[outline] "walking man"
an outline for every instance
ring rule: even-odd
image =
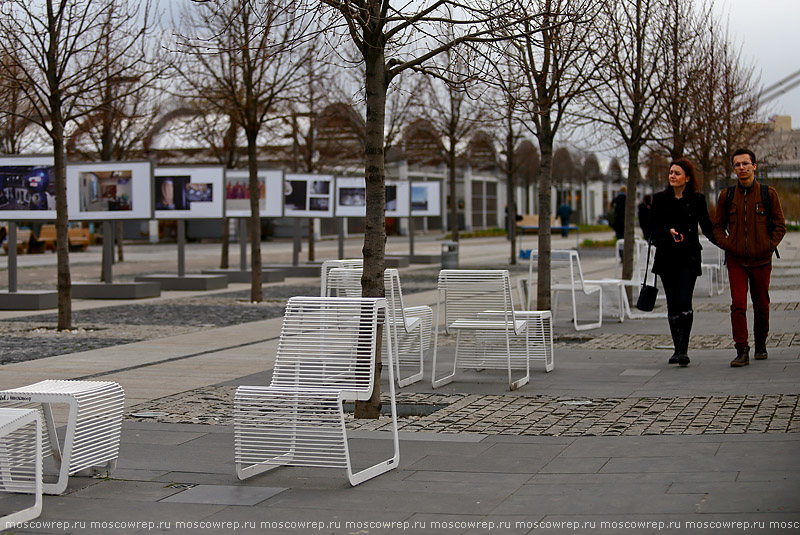
[[[769,331],[769,288],[773,254],[786,232],[785,221],[776,189],[759,183],[755,180],[756,160],[755,154],[750,149],[737,149],[732,156],[732,163],[739,183],[720,192],[713,229],[718,246],[726,251],[726,262],[729,276],[731,296],[731,325],[737,356],[731,363],[731,367],[741,367],[749,365],[748,331],[746,313],[748,285],[752,299],[754,312],[754,358],[760,360],[768,358],[766,343]]]

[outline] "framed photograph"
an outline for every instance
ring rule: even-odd
[[[103,162],[67,164],[66,176],[67,180],[67,194],[70,220],[81,221],[153,219],[153,172],[152,163],[146,160],[138,162]]]
[[[0,220],[21,220],[25,221],[36,220],[56,220],[55,185],[53,156],[5,156],[0,158]]]
[[[333,217],[334,211],[334,204],[332,196],[334,189],[334,177],[327,175],[295,174],[285,174],[283,186],[284,198],[284,217],[315,217],[326,218]]]
[[[440,188],[441,184],[438,182],[415,182],[411,184],[411,215],[416,216],[437,216],[441,215],[441,203]]]
[[[225,213],[227,217],[250,217],[251,213],[250,202],[249,174],[247,170],[227,170],[225,174]],[[283,213],[283,172],[279,170],[258,170],[259,194],[259,209],[261,217],[281,217]]]
[[[346,178],[336,177],[336,209],[335,213],[337,217],[365,217],[366,211],[366,193],[365,180],[361,178]],[[386,209],[385,216],[390,217],[407,217],[409,213],[409,196],[410,184],[406,181],[394,181],[386,180]]]
[[[219,219],[223,217],[224,200],[223,196],[224,172],[224,167],[188,166],[190,167],[157,167],[154,172],[155,219]]]

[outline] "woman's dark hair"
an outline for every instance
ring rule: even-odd
[[[687,182],[685,186],[685,190],[692,193],[696,193],[697,187],[694,167],[688,159],[684,158],[681,158],[674,160],[670,163],[669,168],[675,165],[681,167],[689,180]],[[672,191],[672,186],[667,185],[666,191]]]

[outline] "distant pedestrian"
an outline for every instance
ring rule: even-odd
[[[669,184],[666,189],[654,195],[652,205],[652,239],[656,249],[653,272],[660,276],[667,303],[668,322],[674,345],[674,352],[667,362],[684,366],[689,365],[688,347],[693,321],[692,297],[697,277],[701,274],[701,246],[699,242],[698,225],[712,243],[716,243],[707,207],[705,196],[697,191],[694,169],[691,163],[684,158],[671,162],[669,169]]]
[[[562,237],[568,237],[568,228],[572,211],[572,209],[568,203],[564,202],[559,206],[557,210],[557,214],[561,222],[561,233]]]
[[[714,227],[714,233],[721,248],[726,251],[726,263],[730,280],[732,333],[737,353],[736,358],[730,363],[731,367],[741,367],[749,365],[748,331],[746,314],[748,285],[750,290],[754,314],[754,358],[760,360],[768,358],[766,343],[769,331],[769,288],[773,254],[786,232],[785,220],[778,195],[775,189],[759,183],[755,180],[756,160],[755,154],[750,149],[737,149],[732,156],[732,163],[738,179],[737,185],[729,187],[721,191],[718,199]]]
[[[618,239],[623,239],[624,235],[625,221],[626,189],[623,185],[616,196],[611,202],[609,213],[609,223],[615,231],[616,237]]]
[[[649,239],[651,230],[651,223],[652,195],[646,194],[638,206],[638,213],[639,225],[645,239]]]

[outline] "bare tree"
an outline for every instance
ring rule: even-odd
[[[661,68],[668,73],[668,83],[664,84],[660,103],[662,107],[662,120],[657,128],[662,131],[657,142],[666,149],[673,160],[684,156],[685,151],[700,126],[695,113],[701,84],[705,75],[702,50],[703,28],[702,22],[710,13],[697,14],[693,2],[682,2],[678,0],[667,0],[667,4],[663,10],[664,25]]]
[[[453,241],[459,241],[459,223],[458,218],[459,204],[457,200],[457,167],[458,145],[463,139],[468,138],[484,118],[485,112],[477,99],[471,97],[464,83],[455,83],[449,79],[445,81],[436,77],[428,77],[424,93],[424,117],[433,128],[440,138],[443,155],[448,171],[447,177],[449,218],[448,230]],[[463,81],[469,79],[468,70],[468,58],[457,55],[453,50],[447,50],[442,54],[445,69],[455,78]]]
[[[434,58],[460,44],[475,40],[489,38],[489,25],[494,23],[496,14],[508,8],[511,0],[504,0],[493,6],[480,1],[465,5],[455,0],[427,0],[411,3],[388,0],[318,0],[319,5],[331,8],[332,27],[342,29],[358,50],[363,65],[366,108],[365,168],[367,204],[366,210],[362,291],[365,296],[383,296],[383,275],[385,268],[385,135],[387,91],[392,80],[403,71],[416,70],[431,72],[429,65]],[[379,389],[375,388],[371,401],[357,404],[357,416],[378,418],[380,405]],[[377,354],[376,374],[380,374],[380,360]]]
[[[203,108],[220,115],[236,115],[236,122],[244,131],[247,144],[251,216],[249,228],[251,245],[251,301],[262,302],[261,222],[259,209],[257,144],[263,127],[284,105],[302,78],[302,66],[312,49],[300,46],[306,37],[309,21],[298,13],[292,2],[243,0],[215,0],[191,6],[186,19],[188,28],[180,40],[181,49],[189,56],[179,69],[181,80],[189,88],[189,96],[205,101]]]
[[[140,154],[143,141],[161,114],[161,104],[159,96],[163,91],[157,84],[170,66],[169,58],[164,56],[160,43],[152,40],[148,43],[146,57],[133,58],[120,53],[120,48],[128,46],[124,35],[119,35],[120,30],[114,23],[122,6],[112,5],[102,24],[101,37],[97,43],[101,65],[97,75],[96,84],[102,94],[102,103],[96,111],[82,118],[67,138],[66,149],[68,158],[105,161],[130,159]],[[123,262],[123,222],[119,221],[113,224],[116,230],[118,260]],[[113,240],[112,235],[103,238]],[[121,77],[114,73],[125,73]],[[103,248],[103,256],[108,249]]]
[[[516,224],[519,209],[515,193],[516,178],[524,159],[518,155],[518,143],[521,139],[524,128],[520,120],[523,110],[520,104],[522,85],[518,80],[517,74],[504,51],[511,46],[507,41],[490,47],[479,47],[478,49],[488,61],[489,69],[484,82],[491,88],[487,95],[487,109],[486,121],[495,127],[491,129],[501,146],[500,156],[495,163],[506,179],[506,194],[507,204],[505,210],[507,232],[510,245],[510,262],[513,266],[517,263]]]
[[[600,114],[596,120],[605,124],[618,134],[628,153],[628,168],[627,191],[624,223],[623,278],[630,279],[633,274],[633,250],[635,230],[636,189],[640,179],[640,150],[655,137],[661,109],[660,103],[666,82],[663,68],[664,44],[662,37],[664,30],[664,0],[622,0],[605,4],[604,15],[600,24],[603,34],[615,37],[609,40],[600,60],[604,83],[595,90],[591,103]]]
[[[768,130],[764,125],[764,121],[758,121],[759,113],[759,78],[755,73],[755,66],[744,63],[740,49],[736,49],[726,36],[720,51],[721,66],[719,84],[719,98],[718,102],[721,119],[721,137],[720,158],[724,177],[730,177],[733,173],[731,158],[736,149],[754,144],[765,136]]]
[[[66,172],[65,131],[69,124],[91,114],[104,104],[103,84],[97,81],[104,79],[116,80],[127,76],[128,70],[144,57],[146,31],[148,27],[146,3],[142,18],[136,8],[130,9],[120,2],[93,0],[45,0],[36,3],[8,2],[0,3],[0,55],[13,60],[0,65],[0,78],[22,91],[33,109],[30,119],[45,131],[53,145],[56,200],[58,316],[58,330],[71,329],[71,282],[67,236],[68,220],[65,176]],[[127,61],[111,62],[119,67],[105,74],[101,43],[110,19],[114,34],[128,43],[112,53],[131,59]],[[124,89],[118,96],[126,94]]]
[[[0,72],[4,73],[0,79],[0,153],[11,154],[20,154],[26,146],[25,137],[32,123],[30,117],[33,112],[33,107],[18,84],[22,81],[21,70],[18,59],[11,58],[6,54],[15,52],[16,47],[12,45],[0,55]],[[13,39],[17,36],[12,35],[7,37]]]
[[[525,196],[524,203],[521,203],[520,210],[524,210],[527,213],[533,213],[533,206],[529,206],[530,191],[531,187],[536,183],[540,175],[540,157],[537,147],[528,139],[522,139],[517,145],[514,151],[515,155],[516,169],[514,173],[516,183],[525,187]]]
[[[553,146],[558,130],[567,119],[570,106],[592,86],[594,69],[591,60],[597,34],[588,31],[588,24],[596,16],[599,4],[596,0],[517,0],[513,12],[523,14],[520,33],[523,37],[511,41],[512,45],[507,53],[524,84],[525,97],[521,100],[526,112],[525,125],[529,132],[537,138],[541,154],[538,205],[539,210],[537,308],[541,310],[550,309],[550,266],[552,197],[551,193]]]

